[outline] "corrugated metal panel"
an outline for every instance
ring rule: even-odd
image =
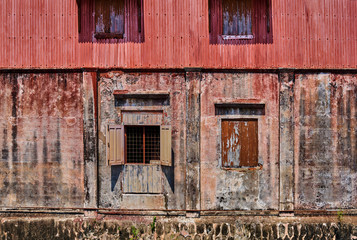
[[[51,1],[47,0],[33,0],[29,1],[15,0],[10,1],[0,0],[0,19],[2,23],[0,27],[0,68],[4,69],[13,68],[74,68],[87,67],[110,68],[172,68],[193,67],[216,68],[329,68],[344,69],[357,67],[357,1],[349,0],[330,0],[310,1],[276,0],[272,1],[272,20],[273,42],[268,44],[244,44],[240,45],[220,44],[210,44],[209,40],[208,17],[208,0],[145,0],[143,4],[145,37],[142,43],[129,42],[125,43],[87,43],[79,41],[78,32],[78,16],[76,0]]]

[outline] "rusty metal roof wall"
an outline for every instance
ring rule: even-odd
[[[0,0],[0,69],[63,68],[180,68],[184,67],[257,69],[272,68],[327,69],[357,69],[357,0],[272,0],[272,20],[273,42],[266,44],[210,44],[209,36],[208,0],[144,0],[144,17],[145,39],[142,43],[80,43],[78,37],[77,0]]]

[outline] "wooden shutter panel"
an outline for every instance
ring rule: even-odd
[[[171,151],[171,141],[172,143],[171,134],[171,126],[160,126],[160,157],[161,165],[168,166],[172,166]]]
[[[107,131],[107,137],[106,135],[107,143],[107,161],[109,165],[123,165],[124,163],[124,126],[122,125],[109,125]]]

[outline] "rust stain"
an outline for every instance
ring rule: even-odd
[[[237,120],[222,120],[222,162],[222,167],[253,167],[258,166],[258,122],[256,119],[250,120],[246,119],[241,119]]]

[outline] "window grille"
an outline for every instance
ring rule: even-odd
[[[160,161],[160,126],[125,126],[126,148],[126,163],[146,164],[150,164],[152,160],[156,161]]]

